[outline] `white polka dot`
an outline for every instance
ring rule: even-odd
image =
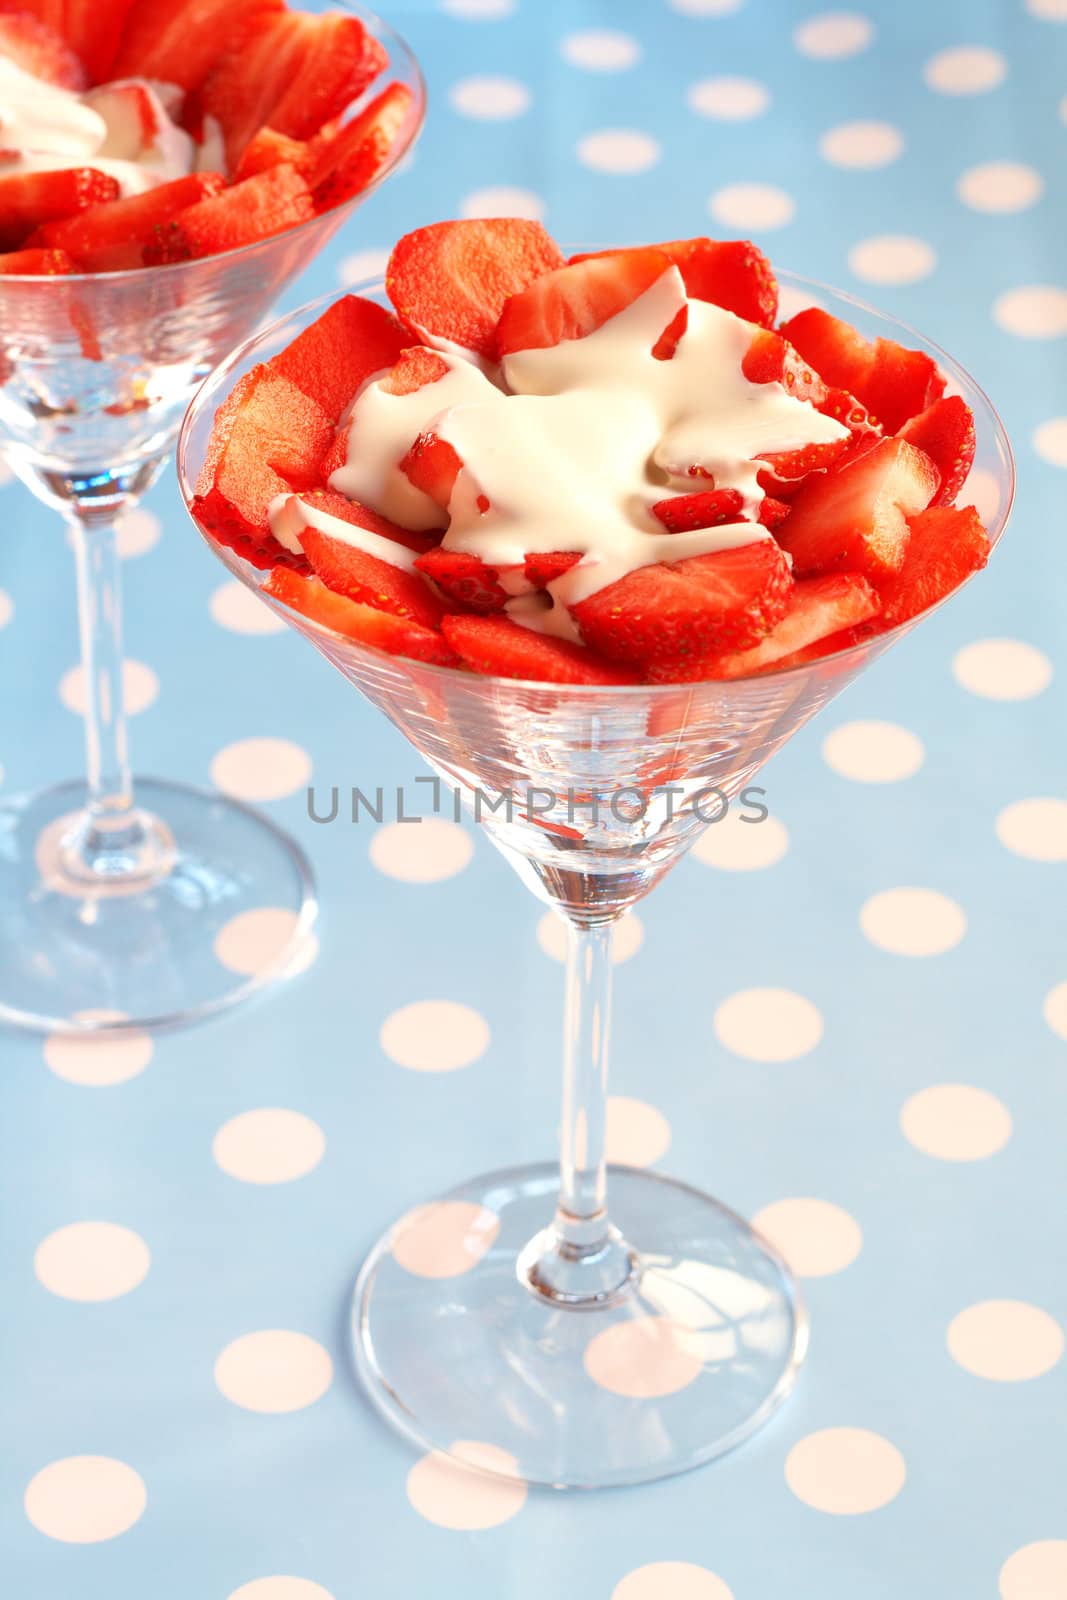
[[[1036,170],[1022,163],[1006,161],[996,161],[975,166],[963,173],[957,183],[957,192],[964,203],[975,210],[994,213],[1013,213],[1027,208],[1037,202],[1044,189],[1044,180]]]
[[[43,1049],[45,1063],[56,1076],[80,1086],[110,1086],[124,1082],[140,1074],[151,1062],[154,1048],[151,1037],[146,1033],[135,1031],[127,1034],[99,1038],[52,1034],[45,1039]],[[101,1010],[88,1010],[73,1014],[75,1021],[122,1022],[124,1013]]]
[[[704,1364],[699,1349],[699,1336],[680,1324],[662,1316],[641,1316],[609,1326],[593,1336],[585,1349],[584,1364],[587,1373],[600,1387],[627,1398],[650,1399],[675,1393],[689,1385],[700,1375]]]
[[[211,615],[216,623],[230,631],[248,635],[263,635],[284,632],[287,625],[257,594],[238,581],[231,581],[223,584],[213,592],[209,605]]]
[[[462,203],[461,214],[464,218],[521,217],[538,221],[544,216],[545,204],[541,197],[528,189],[506,186],[498,186],[481,189],[468,194]]]
[[[779,283],[779,318],[783,321],[806,309],[813,307],[822,307],[822,302],[812,295],[808,288]]]
[[[560,50],[567,63],[584,70],[598,72],[613,72],[629,69],[639,61],[642,52],[638,43],[631,35],[611,30],[589,30],[568,35],[561,41]]]
[[[733,121],[749,120],[763,113],[770,103],[771,95],[765,85],[752,79],[741,77],[713,77],[695,82],[686,93],[690,109],[698,115],[718,120]]]
[[[1051,1370],[1061,1358],[1064,1350],[1064,1334],[1058,1323],[1043,1309],[1023,1302],[1003,1300],[978,1303],[963,1310],[952,1320],[947,1331],[947,1348],[955,1361],[973,1375],[992,1381],[1015,1382],[1032,1380]]]
[[[310,757],[301,747],[286,739],[261,737],[241,740],[227,746],[218,752],[211,763],[211,780],[221,791],[235,798],[250,802],[263,802],[289,796],[306,787],[310,779],[312,769]]]
[[[1064,96],[1059,105],[1059,115],[1062,122],[1067,123],[1067,96]]]
[[[426,1520],[440,1527],[458,1531],[481,1531],[504,1524],[521,1510],[527,1498],[525,1482],[509,1476],[489,1477],[485,1473],[515,1474],[518,1465],[514,1457],[499,1448],[477,1441],[455,1441],[451,1447],[451,1452],[482,1471],[472,1471],[442,1452],[432,1452],[417,1462],[410,1470],[406,1484],[407,1497],[414,1510]]]
[[[251,1110],[237,1115],[220,1127],[213,1140],[212,1154],[219,1167],[230,1176],[244,1182],[259,1185],[271,1185],[293,1181],[312,1171],[322,1159],[326,1142],[322,1128],[309,1117],[290,1109],[269,1107]]]
[[[614,926],[612,938],[612,960],[617,965],[632,958],[642,946],[644,938],[644,927],[637,913],[631,911],[622,917]],[[537,926],[538,943],[545,954],[560,962],[566,962],[568,949],[567,930],[564,921],[555,912],[547,911],[540,919]]]
[[[455,83],[449,92],[449,101],[455,111],[464,116],[480,120],[503,120],[517,117],[528,110],[531,100],[530,92],[523,84],[512,78],[486,75],[467,78]]]
[[[217,1387],[228,1400],[244,1409],[262,1413],[288,1413],[310,1406],[326,1392],[332,1380],[333,1370],[331,1358],[323,1346],[305,1334],[289,1330],[273,1329],[250,1333],[235,1340],[224,1349],[215,1363],[214,1376]]]
[[[478,1204],[463,1202],[435,1202],[416,1208],[395,1225],[391,1247],[392,1256],[405,1270],[416,1276],[437,1279],[452,1278],[472,1270],[490,1250],[499,1232],[500,1220],[491,1210]]]
[[[101,1456],[76,1456],[53,1461],[34,1476],[25,1490],[24,1507],[28,1519],[39,1532],[59,1542],[82,1544],[101,1542],[123,1534],[139,1520],[148,1502],[144,1483],[137,1471],[122,1461]]]
[[[834,165],[851,169],[873,169],[883,167],[898,159],[904,147],[903,137],[898,129],[890,124],[878,121],[856,121],[839,125],[827,131],[819,141],[819,150],[824,159]]]
[[[107,1301],[129,1293],[143,1281],[149,1269],[151,1257],[148,1247],[136,1232],[114,1223],[85,1221],[65,1226],[48,1235],[37,1248],[34,1259],[35,1274],[44,1287],[61,1298],[84,1302]]]
[[[836,1426],[813,1433],[800,1440],[790,1451],[786,1461],[785,1474],[788,1487],[801,1501],[816,1510],[837,1515],[863,1514],[879,1509],[894,1499],[903,1487],[906,1476],[905,1463],[898,1450],[884,1437],[864,1429]]]
[[[390,252],[386,250],[368,249],[351,254],[341,261],[338,268],[338,278],[345,288],[374,279],[383,278],[388,263]]]
[[[996,1096],[983,1089],[963,1084],[940,1084],[917,1092],[906,1101],[900,1114],[900,1127],[908,1142],[925,1154],[945,1161],[962,1162],[986,1159],[1001,1149],[1011,1136],[1012,1120],[1010,1112]]]
[[[784,989],[755,988],[737,992],[722,1003],[716,1011],[714,1021],[715,1032],[723,1046],[735,1054],[751,1060],[763,1062],[783,1062],[798,1059],[816,1047],[823,1035],[823,1021],[818,1009],[806,997]]]
[[[671,1139],[670,1125],[663,1113],[654,1106],[637,1099],[620,1096],[610,1096],[607,1105],[606,1138],[607,1157],[610,1162],[636,1167],[652,1166],[661,1159],[669,1147]]]
[[[982,46],[961,46],[943,50],[932,57],[925,65],[924,76],[929,87],[940,93],[955,96],[975,94],[993,89],[1003,81],[1007,71],[1006,61],[998,51]]]
[[[335,1600],[325,1588],[310,1580],[292,1576],[272,1576],[254,1580],[241,1586],[228,1596],[228,1600]]]
[[[914,283],[929,275],[936,266],[936,254],[930,245],[921,239],[908,236],[885,235],[873,237],[860,242],[849,251],[848,258],[850,268],[855,275],[867,282],[882,285],[906,285]]]
[[[708,208],[714,219],[725,226],[738,229],[767,230],[787,225],[795,215],[795,202],[786,192],[774,186],[760,183],[735,183],[716,191],[709,199]]]
[[[795,29],[793,37],[796,48],[805,55],[818,59],[839,59],[859,53],[870,45],[874,32],[873,24],[863,15],[847,12],[834,12],[810,18]]]
[[[828,1276],[844,1269],[856,1259],[862,1246],[862,1231],[855,1219],[843,1208],[818,1198],[798,1197],[781,1200],[765,1207],[752,1218],[752,1225],[775,1246],[798,1276],[808,1278]]]
[[[1051,285],[1027,285],[1002,293],[993,304],[994,318],[1004,330],[1018,337],[1035,339],[1057,337],[1067,333],[1067,290]]]
[[[1027,11],[1036,19],[1053,22],[1067,22],[1067,0],[1025,0]]]
[[[1046,996],[1043,1008],[1044,1018],[1051,1030],[1059,1037],[1067,1042],[1067,981],[1055,986]]]
[[[230,970],[243,976],[253,976],[274,967],[293,938],[298,920],[296,913],[284,908],[262,907],[237,914],[222,926],[215,938],[214,949],[217,959]],[[303,972],[314,958],[317,948],[311,937],[289,970],[293,973]]]
[[[1067,470],[1067,415],[1047,420],[1036,428],[1033,435],[1034,450],[1049,464]]]
[[[863,933],[875,946],[894,954],[919,957],[945,953],[959,943],[966,931],[966,918],[960,907],[946,896],[936,891],[919,887],[902,887],[881,892],[869,898],[861,908],[860,923]]]
[[[918,772],[924,760],[924,748],[919,738],[909,730],[891,723],[875,721],[857,721],[839,726],[824,739],[822,749],[824,760],[840,776],[859,782],[882,784],[904,780]]]
[[[161,538],[162,525],[158,516],[142,508],[136,508],[123,514],[117,525],[117,544],[120,557],[127,559],[140,556],[151,550]]]
[[[1010,851],[1029,860],[1047,862],[1067,862],[1067,801],[1050,797],[1036,797],[1018,801],[1002,809],[996,820],[996,832],[1001,843]]]
[[[14,614],[14,603],[10,595],[0,588],[0,628],[9,624]]]
[[[154,703],[159,694],[159,680],[152,669],[140,661],[126,658],[123,665],[123,684],[125,709],[128,716],[138,715]],[[64,674],[59,687],[60,700],[67,709],[79,715],[84,715],[86,708],[85,681],[83,667],[79,664]]]
[[[585,136],[578,143],[578,157],[584,165],[596,171],[616,175],[631,175],[643,173],[656,165],[660,158],[660,147],[655,139],[640,131],[623,129],[604,129]]]
[[[515,8],[516,0],[441,0],[442,9],[450,15],[459,19],[474,21],[502,19],[512,14]]]
[[[426,1000],[405,1006],[387,1018],[380,1029],[380,1044],[385,1054],[398,1065],[415,1071],[440,1072],[455,1070],[470,1065],[484,1054],[490,1042],[490,1030],[484,1018],[472,1008],[455,1002]]]
[[[960,505],[973,504],[977,510],[981,519],[987,526],[995,520],[999,513],[1002,496],[1002,488],[999,480],[990,470],[973,466],[957,499]]]
[[[459,824],[440,818],[424,818],[419,824],[389,823],[377,829],[370,843],[370,860],[377,869],[388,876],[409,883],[429,883],[442,881],[462,872],[472,859],[474,847],[470,833]]]
[[[788,831],[780,820],[770,815],[759,821],[746,820],[743,812],[731,809],[722,821],[709,825],[699,836],[693,848],[694,858],[706,865],[728,871],[758,870],[774,865],[786,855],[789,843]]]
[[[734,1600],[732,1592],[721,1578],[703,1567],[686,1562],[666,1561],[648,1564],[632,1571],[624,1577],[612,1592],[611,1600]]]
[[[696,18],[718,17],[731,14],[741,8],[744,0],[667,0],[672,9],[683,15]]]
[[[1067,1593],[1067,1540],[1054,1539],[1033,1542],[1015,1551],[1004,1564],[1000,1571],[998,1591],[1001,1600],[1062,1600]]]
[[[1051,681],[1053,668],[1050,661],[1041,651],[1024,642],[1005,638],[991,638],[976,641],[957,652],[952,663],[953,674],[962,687],[985,698],[1006,701],[1026,699],[1041,693]]]

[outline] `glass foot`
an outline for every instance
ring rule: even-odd
[[[297,972],[313,952],[311,931],[318,910],[309,865],[297,845],[265,818],[239,803],[182,785],[147,779],[136,782],[137,801],[144,828],[141,852],[130,854],[129,871],[90,882],[78,869],[76,844],[83,830],[84,786],[75,782],[0,804],[0,1022],[45,1031],[80,1033],[176,1026],[212,1015]]]
[[[792,1390],[807,1347],[807,1319],[796,1287],[780,1257],[736,1214],[683,1183],[631,1168],[609,1168],[608,1196],[613,1221],[638,1252],[628,1291],[588,1310],[552,1304],[531,1286],[521,1264],[525,1247],[553,1215],[559,1170],[548,1163],[485,1175],[406,1215],[376,1244],[357,1281],[351,1314],[356,1369],[381,1412],[414,1442],[496,1474],[556,1488],[591,1488],[640,1483],[686,1471],[734,1448],[763,1424]]]

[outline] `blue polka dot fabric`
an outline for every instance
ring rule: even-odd
[[[0,1384],[5,1395],[0,1505],[3,1592],[17,1600],[351,1600],[422,1595],[448,1600],[768,1600],[772,1597],[1047,1600],[1067,1595],[1064,1145],[1067,1141],[1067,585],[1063,581],[1067,5],[1063,0],[857,0],[857,10],[764,0],[410,0],[386,8],[425,66],[432,104],[418,153],[287,291],[285,309],[379,270],[397,233],[442,216],[523,213],[575,245],[713,233],[752,236],[782,265],[851,290],[923,329],[969,366],[1000,407],[1020,461],[1018,508],[988,572],[865,675],[765,770],[767,824],[716,827],[622,930],[610,1142],[614,1158],[664,1168],[757,1219],[803,1277],[814,1324],[810,1357],[793,1399],[749,1444],[714,1466],[650,1488],[567,1499],[469,1475],[394,1438],[359,1395],[346,1358],[343,1315],[357,1264],[389,1220],[466,1176],[550,1153],[556,1121],[560,938],[486,842],[445,815],[416,827],[309,821],[306,785],[410,786],[421,768],[400,735],[216,565],[186,520],[171,472],[124,524],[129,695],[137,769],[202,783],[261,806],[311,853],[323,896],[317,958],[285,988],[193,1032],[98,1043],[2,1035]],[[4,482],[0,611],[0,758],[8,793],[75,776],[81,762],[73,582],[61,529],[19,486]]]

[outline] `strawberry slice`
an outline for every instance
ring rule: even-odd
[[[75,263],[63,250],[40,248],[28,248],[17,252],[0,254],[0,275],[35,275],[42,276],[69,275],[75,271]]]
[[[409,394],[446,376],[450,370],[447,364],[439,354],[423,346],[408,346],[402,350],[393,367],[380,381],[381,388],[387,393],[398,396]]]
[[[282,12],[284,0],[138,0],[130,12],[111,71],[113,78],[143,78],[174,84],[187,91],[198,90],[219,59],[221,40],[233,52],[272,16]]]
[[[743,497],[738,491],[731,489],[713,489],[687,495],[678,495],[661,500],[652,505],[651,511],[670,532],[684,532],[707,528],[739,519],[743,509]]]
[[[386,539],[418,555],[432,549],[436,542],[435,536],[403,528],[358,502],[349,499],[327,487],[300,492],[299,500],[311,508],[320,511]]]
[[[951,505],[963,487],[973,464],[976,447],[975,425],[972,410],[961,397],[953,395],[939,399],[924,411],[909,419],[899,431],[899,436],[923,451],[933,460],[941,475],[940,487],[932,504],[939,506]]]
[[[99,83],[117,76],[112,70],[126,20],[133,7],[133,0],[62,0],[62,32],[67,43],[84,66],[90,82]],[[45,0],[47,10],[53,10],[53,0]],[[29,9],[38,10],[38,5],[29,0]]]
[[[927,408],[944,392],[945,380],[933,360],[923,352],[909,350],[891,340],[879,338],[872,343],[861,336],[852,326],[815,306],[802,311],[782,325],[782,332],[817,370],[826,384],[843,388],[856,397],[889,432],[896,432],[908,418]]]
[[[562,684],[613,685],[637,682],[635,673],[613,662],[606,661],[587,648],[524,628],[507,618],[448,614],[442,621],[442,630],[447,641],[473,671],[486,675]]]
[[[502,611],[509,597],[498,581],[496,569],[486,563],[475,553],[449,550],[438,547],[417,558],[415,565],[427,576],[458,606],[482,614]]]
[[[717,305],[748,321],[772,328],[778,311],[778,288],[770,263],[764,254],[750,241],[718,241],[705,237],[658,243],[653,247],[668,256],[681,272],[688,297]],[[570,264],[576,264],[587,260],[628,253],[623,250],[579,254],[571,257]]]
[[[76,260],[81,271],[105,271],[141,267],[144,245],[154,237],[156,226],[167,223],[172,213],[219,193],[226,187],[222,175],[205,173],[186,176],[139,194],[114,200],[58,222],[48,223],[37,229],[33,240],[44,247],[65,251]]]
[[[243,151],[233,174],[233,181],[238,183],[261,172],[283,164],[293,166],[310,186],[320,155],[316,139],[299,140],[268,127],[261,127]]]
[[[118,197],[119,186],[115,179],[91,168],[0,175],[0,249],[17,249],[35,228]]]
[[[264,586],[264,592],[307,617],[317,624],[362,644],[439,666],[459,666],[459,661],[440,632],[336,593],[318,580],[279,566],[274,568]]]
[[[581,561],[583,555],[579,552],[531,552],[526,554],[524,565],[524,573],[528,582],[538,589],[543,589],[569,571]]]
[[[456,479],[464,464],[453,446],[430,431],[419,435],[399,465],[414,486],[426,494],[444,510],[448,509]],[[483,509],[489,508],[487,500]]]
[[[174,215],[167,223],[157,225],[144,249],[144,263],[154,265],[192,259],[228,251],[294,227],[316,215],[307,183],[293,167],[283,164],[255,175]]]
[[[12,12],[0,16],[0,57],[7,57],[24,71],[46,82],[77,92],[84,89],[87,81],[85,67],[61,34],[44,19],[31,13],[31,0],[25,0],[25,6],[17,5]]]
[[[513,218],[490,218],[433,224],[405,235],[394,247],[386,272],[386,289],[395,308],[417,337],[428,343],[439,337],[490,359],[496,354],[496,326],[506,301],[564,263],[561,252],[539,222]]]
[[[892,627],[927,609],[952,591],[974,572],[985,566],[990,552],[989,539],[975,509],[933,506],[910,519],[911,535],[904,563],[896,574],[881,586],[884,626]]]
[[[268,364],[313,399],[334,422],[338,423],[367,379],[397,361],[410,337],[395,317],[375,302],[349,294],[335,301],[324,313]]]
[[[350,599],[391,613],[429,628],[437,627],[446,608],[421,575],[381,559],[355,546],[309,526],[300,536],[302,547],[316,575],[332,590]]]
[[[317,208],[323,211],[344,203],[367,188],[386,165],[393,150],[414,118],[414,96],[406,85],[395,83],[388,86],[348,123],[330,137],[316,144],[316,161],[309,178]]]
[[[514,352],[555,346],[564,341],[585,337],[631,304],[672,267],[668,258],[660,250],[651,247],[592,257],[548,272],[524,289],[512,295],[503,306],[496,332],[497,355],[501,359]],[[679,332],[672,321],[670,339]]]
[[[790,514],[791,508],[789,504],[766,494],[759,507],[759,520],[762,526],[772,531],[778,528]]]
[[[885,438],[848,466],[808,481],[793,502],[789,519],[778,532],[779,543],[793,556],[795,572],[800,576],[843,570],[861,571],[875,580],[901,569],[908,544],[908,518],[925,508],[938,490],[939,474],[930,457],[899,438]]]
[[[636,570],[571,607],[587,641],[610,657],[642,663],[659,659],[695,656],[752,646],[778,622],[785,611],[792,582],[788,562],[773,539],[763,538],[748,545],[687,559],[673,565],[655,564]]]

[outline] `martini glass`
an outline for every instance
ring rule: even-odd
[[[560,1161],[490,1172],[412,1210],[386,1230],[359,1272],[350,1314],[354,1357],[365,1388],[387,1418],[412,1440],[495,1475],[561,1488],[635,1484],[687,1470],[735,1447],[768,1419],[793,1388],[807,1345],[807,1320],[796,1285],[780,1256],[744,1220],[715,1199],[669,1177],[604,1162],[613,929],[792,734],[914,625],[914,621],[812,663],[742,680],[655,687],[567,687],[486,677],[426,665],[361,646],[271,600],[274,608],[394,722],[444,782],[453,785],[528,887],[563,919],[568,933]],[[886,335],[931,352],[976,413],[979,466],[998,493],[989,533],[999,539],[1010,510],[1014,481],[1011,451],[996,413],[972,379],[936,346],[842,293],[784,275],[870,336]],[[195,398],[179,443],[179,479],[188,505],[206,455],[215,409],[265,348],[259,339],[236,353]],[[329,302],[321,301],[276,324],[266,343],[294,338]],[[201,530],[226,567],[254,589],[264,577]],[[380,283],[356,291],[384,301]]]
[[[187,1023],[220,1010],[300,968],[317,910],[313,884],[303,852],[270,822],[241,804],[176,783],[131,777],[125,716],[118,523],[162,472],[192,394],[221,357],[249,334],[291,278],[302,271],[362,200],[388,176],[418,136],[425,108],[424,84],[411,50],[384,22],[358,7],[348,7],[387,48],[390,75],[412,90],[411,112],[385,166],[363,195],[300,226],[246,247],[188,263],[60,278],[0,277],[0,448],[27,488],[64,518],[76,559],[87,777],[0,805],[0,1021],[50,1031],[97,1032]],[[242,915],[260,937],[254,972],[235,972],[219,935]],[[374,84],[350,110],[358,110],[378,89]]]

